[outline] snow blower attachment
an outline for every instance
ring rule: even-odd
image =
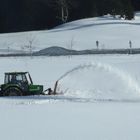
[[[8,72],[10,73],[5,73],[5,75],[4,84],[0,85],[0,96],[20,96],[37,95],[56,95],[56,92],[58,81],[56,81],[54,89],[54,91],[51,90],[51,88],[47,89],[48,90],[48,94],[45,94],[43,90],[43,85],[34,85],[31,77],[29,73],[30,72]]]
[[[57,91],[58,81],[56,81],[54,88],[54,90],[53,90],[50,88],[49,88],[43,92],[49,91],[47,92],[49,93],[44,95],[57,95],[58,94]]]

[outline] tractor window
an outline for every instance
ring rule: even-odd
[[[11,75],[7,74],[6,76],[5,74],[5,84],[11,83],[12,82],[16,80],[15,77],[15,75]]]
[[[28,84],[31,84],[31,81],[28,74],[26,74],[26,78],[28,82]]]
[[[22,75],[17,74],[16,77],[17,82],[18,81],[22,81]]]
[[[26,75],[22,75],[22,78],[23,82],[27,82],[27,80]]]
[[[16,77],[17,82],[18,81],[27,82],[26,77],[24,74],[17,74]]]
[[[6,76],[5,74],[5,79],[4,83],[6,84],[10,83],[23,82],[27,82],[27,79],[25,74],[7,74]]]
[[[5,79],[4,83],[7,84],[9,81],[8,75],[5,75]]]

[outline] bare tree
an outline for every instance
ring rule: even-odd
[[[14,43],[9,43],[5,42],[3,45],[6,49],[7,47],[7,52],[9,55],[11,47],[13,44]]]
[[[75,44],[74,36],[72,36],[72,37],[67,46],[67,47],[70,51],[70,53],[69,57],[73,57],[71,56],[73,48],[73,47]]]
[[[27,37],[27,45],[26,43],[25,48],[27,48],[29,52],[30,56],[32,56],[33,50],[35,48],[34,43],[36,39],[36,37],[31,34],[30,33]]]
[[[25,45],[21,45],[21,51],[22,53],[26,53],[26,51],[27,47]]]
[[[60,6],[61,10],[61,18],[62,22],[66,22],[68,20],[69,14],[69,5],[67,1],[65,0],[56,0],[57,4]]]
[[[75,43],[74,38],[74,37],[73,35],[70,41],[70,44],[69,49],[72,50]]]
[[[48,2],[50,6],[55,8],[58,12],[57,18],[59,18],[63,23],[67,22],[67,21],[69,17],[69,11],[73,4],[72,4],[71,0],[47,0],[50,2]]]
[[[129,54],[132,54],[132,42],[133,41],[129,40]]]

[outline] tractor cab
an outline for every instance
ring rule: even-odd
[[[5,73],[5,77],[4,84],[16,84],[20,83],[27,84],[33,84],[30,74],[27,72],[15,72],[11,73]]]
[[[43,94],[43,85],[34,85],[31,77],[29,73],[30,72],[8,72],[10,73],[5,73],[4,83],[5,84],[1,85],[1,92],[0,92],[2,96],[14,96],[31,95],[36,95]]]

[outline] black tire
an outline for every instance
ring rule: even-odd
[[[11,88],[6,89],[3,94],[3,96],[22,96],[23,95],[21,90],[17,88],[13,87],[9,87]]]

